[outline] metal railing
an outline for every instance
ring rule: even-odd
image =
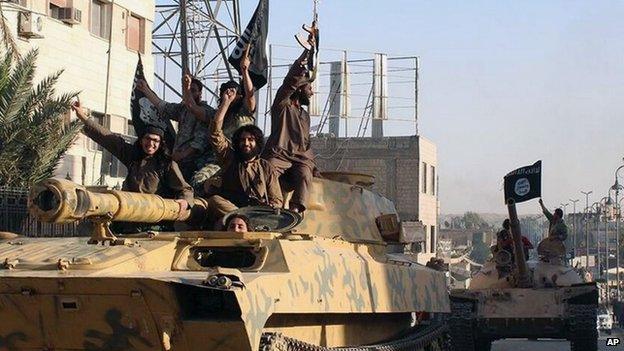
[[[28,188],[4,187],[0,187],[0,231],[6,232],[10,232],[26,236],[37,237],[67,237],[78,236],[77,223],[65,224],[44,223],[40,222],[29,214],[27,206]]]

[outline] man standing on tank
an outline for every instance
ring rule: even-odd
[[[553,240],[558,240],[563,242],[567,239],[568,231],[567,227],[563,219],[563,212],[561,208],[556,208],[553,215],[544,205],[542,199],[540,199],[539,202],[544,215],[545,215],[549,222],[548,239]]]
[[[306,67],[310,51],[306,49],[295,61],[284,79],[282,86],[277,91],[271,110],[271,133],[267,141],[263,156],[275,169],[280,177],[280,182],[284,190],[292,190],[293,194],[288,207],[295,212],[302,212],[306,209],[305,205],[307,201],[313,177],[315,163],[310,141],[310,116],[303,106],[309,106],[310,99],[314,94],[309,76],[309,72]],[[308,37],[309,47],[315,47],[314,35]]]
[[[170,103],[162,100],[151,90],[146,81],[140,79],[137,83],[137,88],[142,91],[152,104],[156,106],[161,116],[178,122],[178,130],[171,158],[178,163],[185,179],[191,181],[196,171],[213,158],[208,141],[208,125],[201,120],[210,120],[216,111],[205,102],[201,100],[203,84],[197,79],[185,74],[182,79],[183,99],[182,103]]]
[[[104,128],[89,118],[81,106],[80,102],[78,101],[71,105],[77,116],[85,125],[83,129],[84,133],[107,150],[124,164],[128,170],[126,178],[123,183],[122,190],[132,192],[154,194],[167,198],[176,199],[180,207],[180,216],[181,218],[193,203],[193,192],[191,186],[185,182],[176,162],[172,160],[163,139],[164,131],[158,127],[148,126],[145,132],[132,144],[128,143],[121,137]],[[125,223],[116,226],[119,233],[130,233],[144,230],[152,225],[137,223]],[[172,229],[170,223],[162,223],[157,230]]]

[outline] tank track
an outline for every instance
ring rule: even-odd
[[[571,305],[568,307],[569,335],[569,340],[571,344],[571,351],[594,351],[598,350],[598,333],[596,328],[597,306],[589,304],[590,305]]]
[[[489,351],[491,348],[491,340],[479,339],[474,334],[474,325],[475,315],[473,311],[474,302],[451,302],[451,315],[449,318],[449,328],[452,347],[453,351]]]
[[[325,347],[311,344],[292,338],[285,336],[280,333],[263,333],[260,344],[259,351],[409,351],[451,351],[446,325],[442,323],[435,323],[421,327],[416,328],[406,336],[387,342],[373,345],[354,347]]]

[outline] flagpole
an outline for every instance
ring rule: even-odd
[[[188,65],[188,50],[187,31],[186,0],[179,0],[179,12],[180,26],[181,48],[181,55],[182,75],[190,73]]]

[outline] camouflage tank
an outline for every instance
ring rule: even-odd
[[[451,306],[452,312],[449,323],[453,349],[457,351],[489,351],[493,340],[508,338],[523,338],[534,339],[543,338],[564,339],[570,341],[572,351],[588,351],[597,350],[596,312],[598,305],[598,291],[595,283],[585,282],[573,268],[564,265],[561,258],[548,255],[541,256],[539,261],[526,262],[521,244],[521,236],[519,222],[512,219],[512,234],[514,242],[513,254],[505,250],[498,251],[473,277],[468,289],[451,290]],[[562,246],[553,251],[565,252],[562,243],[546,239],[538,246],[538,254],[548,253],[552,247]]]
[[[29,201],[30,211],[42,221],[62,223],[78,220],[90,221],[90,238],[41,238],[19,237],[0,241],[0,258],[4,263],[0,275],[0,345],[12,350],[326,350],[349,346],[349,350],[403,350],[446,349],[448,342],[445,326],[438,317],[451,312],[444,274],[420,265],[404,248],[411,240],[402,230],[393,202],[367,189],[372,183],[372,177],[354,174],[329,174],[326,179],[314,179],[310,200],[303,218],[289,211],[260,208],[240,209],[250,217],[254,231],[245,233],[203,231],[149,232],[117,237],[107,228],[111,221],[155,222],[179,219],[178,203],[157,196],[109,190],[94,192],[66,180],[50,179],[32,189]],[[205,202],[198,199],[192,213],[181,218],[201,217]]]

